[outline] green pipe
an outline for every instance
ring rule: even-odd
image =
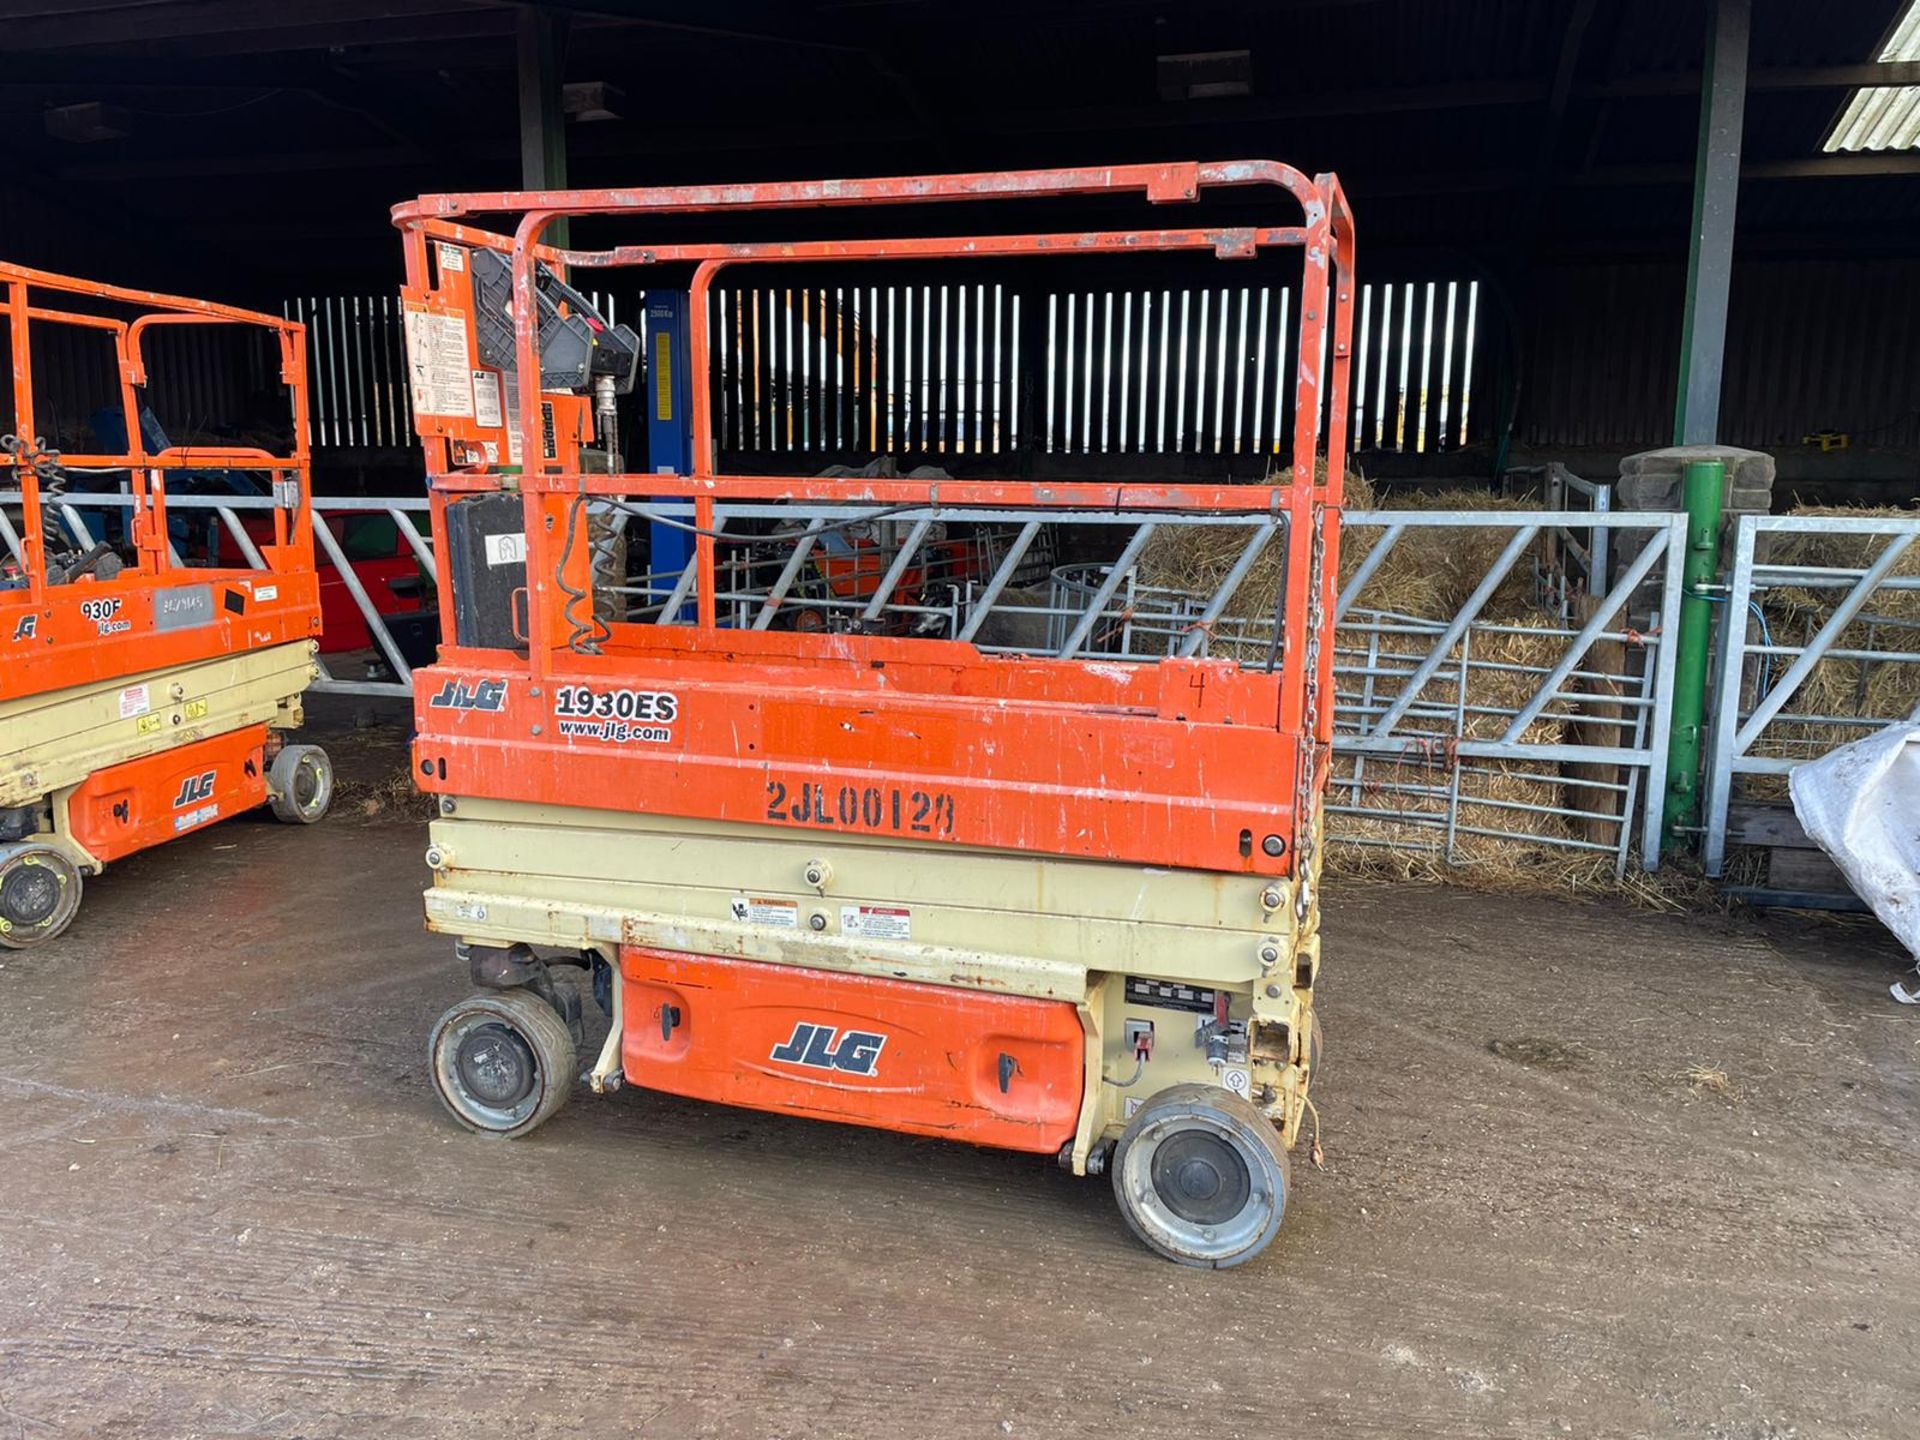
[[[1699,816],[1704,715],[1713,617],[1712,599],[1707,588],[1717,577],[1726,468],[1722,461],[1695,461],[1686,465],[1682,499],[1688,520],[1681,607],[1678,619],[1675,679],[1663,820],[1669,842],[1676,847],[1692,838]]]

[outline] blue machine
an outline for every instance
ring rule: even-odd
[[[645,304],[646,404],[649,472],[657,474],[689,475],[692,469],[690,346],[688,321],[689,297],[685,292],[648,291]],[[660,584],[664,577],[679,574],[692,559],[694,538],[689,532],[657,523],[652,524],[650,572]]]

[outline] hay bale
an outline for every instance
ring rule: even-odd
[[[1510,537],[1499,530],[1413,529],[1404,532],[1368,583],[1358,602],[1368,607],[1433,618],[1456,614],[1491,568]],[[1140,556],[1138,572],[1143,583],[1210,597],[1223,582],[1245,545],[1247,532],[1236,526],[1167,526],[1155,532]],[[1268,546],[1231,598],[1224,613],[1227,618],[1259,622],[1272,616],[1285,571],[1285,549],[1278,543]],[[1451,490],[1394,497],[1393,509],[1491,511],[1526,509],[1528,504],[1479,490]],[[1481,611],[1486,619],[1518,619],[1533,613],[1533,580],[1525,560],[1515,565]],[[1381,540],[1383,532],[1371,527],[1344,527],[1337,571],[1342,588]],[[1347,478],[1343,509],[1350,511],[1375,509],[1378,496],[1364,476],[1356,473]],[[1289,471],[1275,478],[1283,484]]]

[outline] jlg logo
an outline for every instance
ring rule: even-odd
[[[469,711],[497,712],[503,709],[507,691],[505,680],[484,679],[471,686],[450,678],[429,701],[429,707]]]
[[[840,1034],[835,1027],[805,1022],[796,1023],[791,1038],[772,1049],[770,1059],[815,1068],[865,1076],[874,1076],[886,1037],[879,1033],[850,1030]]]
[[[173,802],[173,808],[178,809],[210,799],[214,791],[217,771],[208,771],[196,776],[189,776],[184,780],[179,793]]]

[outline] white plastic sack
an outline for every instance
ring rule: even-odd
[[[1886,927],[1920,960],[1920,724],[1910,723],[1891,727],[1797,767],[1790,775],[1790,790],[1796,816],[1810,837],[1826,852]],[[1915,1004],[1895,986],[1895,997]]]

